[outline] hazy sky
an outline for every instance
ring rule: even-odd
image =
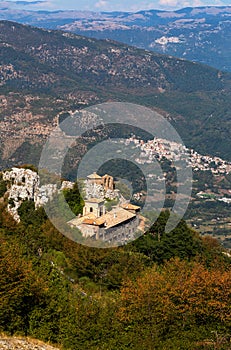
[[[219,6],[230,5],[231,7],[231,0],[163,0],[62,0],[28,1],[16,1],[12,0],[4,1],[0,0],[0,7],[6,7],[30,10],[55,10],[59,9],[66,10],[80,10],[103,11],[138,11],[142,9],[158,9],[171,10],[189,6],[194,6],[215,5]]]

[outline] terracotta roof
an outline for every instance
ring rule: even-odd
[[[68,224],[70,224],[76,226],[80,225],[81,224],[85,221],[83,220],[94,220],[94,221],[96,220],[96,216],[92,213],[90,213],[86,215],[81,217],[76,217],[73,219],[69,221],[68,220]]]
[[[138,206],[134,205],[130,203],[125,203],[120,206],[123,208],[129,210],[138,210],[141,208]]]
[[[96,219],[96,225],[98,225],[99,226],[104,224],[106,220],[105,215],[107,214],[104,214],[104,215]]]
[[[107,177],[112,177],[112,176],[108,174],[104,174],[102,177],[102,178]]]
[[[103,225],[105,222],[105,215],[102,216],[98,218],[93,219],[87,218],[86,218],[81,222],[84,224],[99,226]]]
[[[136,217],[136,215],[122,208],[118,207],[116,208],[115,208],[101,217],[102,218],[105,220],[105,224],[106,224],[105,228],[107,229],[117,225],[121,224],[126,221],[135,217]]]
[[[83,220],[82,223],[85,224],[92,225],[96,224],[95,220],[93,219],[87,218]]]
[[[87,176],[88,179],[100,179],[103,177],[99,176],[95,171],[94,173]]]
[[[104,199],[93,198],[89,198],[85,200],[85,202],[96,203],[104,203]]]
[[[94,214],[89,214],[79,218],[75,218],[67,223],[76,226],[83,224],[85,224],[99,226],[106,224],[105,227],[107,229],[120,224],[137,216],[134,214],[120,207],[116,207],[109,212],[97,218]]]

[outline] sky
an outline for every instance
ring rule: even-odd
[[[135,12],[141,10],[157,9],[166,10],[172,10],[179,9],[184,7],[193,6],[205,6],[209,5],[216,6],[224,6],[228,5],[231,6],[231,0],[125,0],[57,0],[43,0],[33,1],[27,0],[23,1],[7,0],[9,1],[0,0],[0,7],[3,8],[3,7],[30,10],[47,10],[51,11],[56,10],[70,10],[105,11],[128,11]]]

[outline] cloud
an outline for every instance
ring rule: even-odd
[[[30,10],[47,10],[51,11],[56,10],[82,10],[111,11],[129,11],[136,12],[142,10],[158,9],[167,10],[173,10],[185,7],[192,7],[214,5],[220,6],[225,4],[230,5],[230,0],[126,0],[128,1],[120,0],[74,0],[7,0],[0,0],[0,7],[2,8]]]
[[[172,9],[188,7],[192,7],[209,6],[217,5],[218,6],[225,5],[225,3],[223,1],[219,0],[185,0],[159,0],[158,3],[159,7],[161,8],[168,9]]]
[[[33,5],[37,4],[44,3],[44,1],[15,1],[13,2],[17,5],[25,5],[25,6],[29,5]]]
[[[2,4],[13,5],[18,5],[22,6],[35,5],[42,3],[44,3],[47,1],[43,1],[39,0],[40,1],[0,1],[1,6]]]
[[[177,0],[159,0],[159,4],[161,7],[168,8],[176,8],[180,7],[181,8],[190,6],[191,7],[203,6],[204,5],[202,1],[200,0],[187,1]]]
[[[104,0],[99,0],[95,5],[96,8],[104,8],[108,6],[108,1]]]
[[[20,8],[27,9],[34,9],[42,7],[45,8],[49,7],[53,4],[52,3],[51,1],[43,0],[27,1],[23,0],[9,1],[4,1],[0,0],[0,6],[3,7],[3,6],[10,9],[22,9]]]

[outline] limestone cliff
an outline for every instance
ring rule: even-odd
[[[6,194],[8,197],[8,210],[16,221],[19,222],[20,218],[18,213],[18,209],[24,200],[29,200],[34,201],[36,208],[44,205],[52,198],[55,193],[57,193],[58,189],[56,184],[48,184],[40,186],[40,180],[39,176],[36,172],[29,169],[19,168],[13,167],[11,170],[3,172],[3,179],[7,184],[7,190]],[[67,188],[71,188],[73,184],[69,182],[65,181],[62,185],[61,189]]]

